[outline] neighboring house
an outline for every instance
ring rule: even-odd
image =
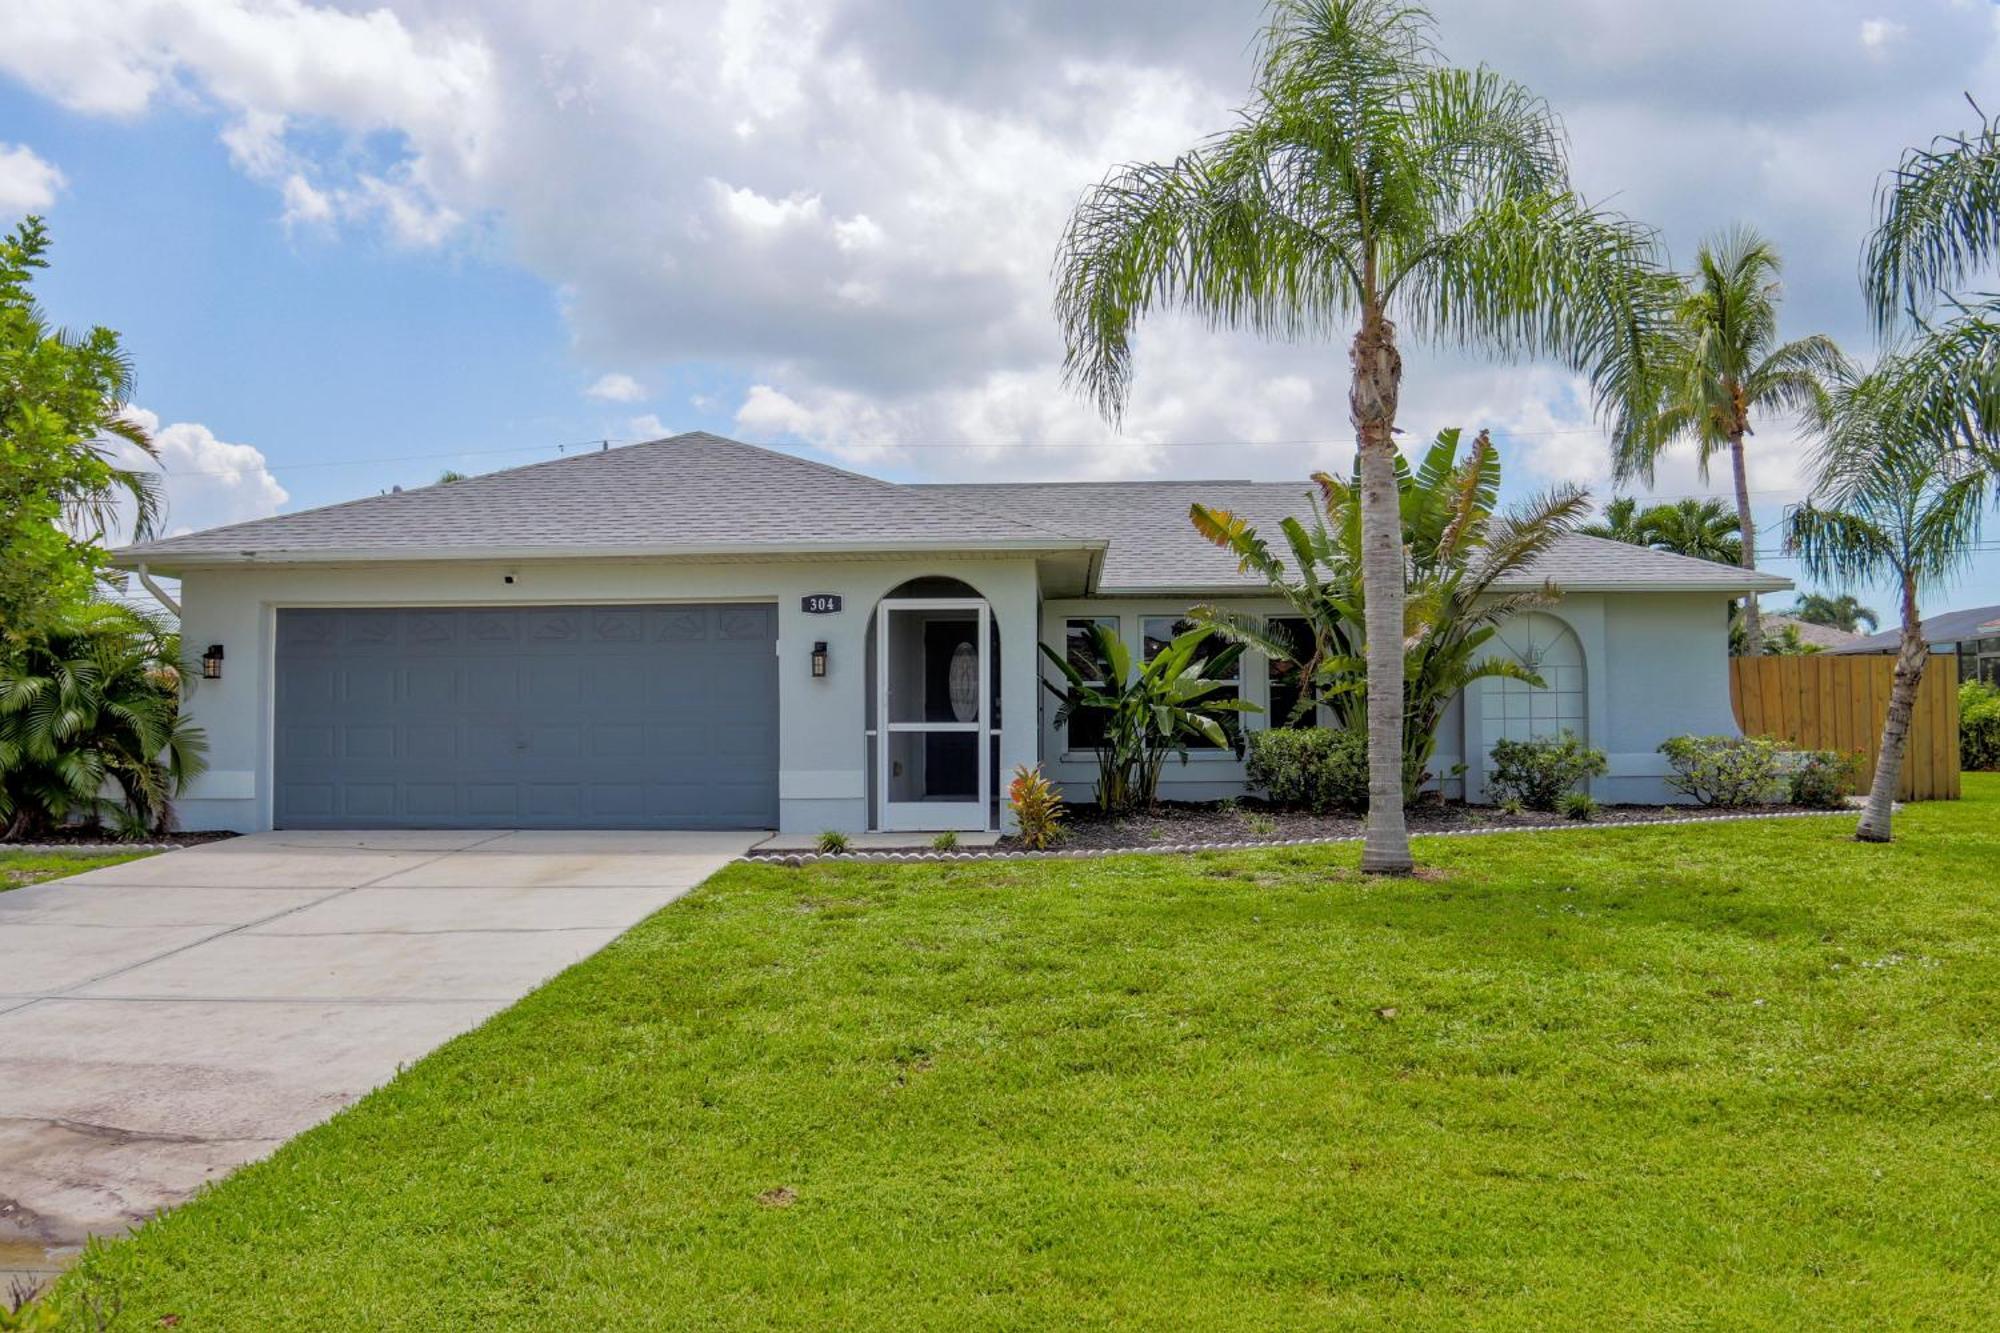
[[[1922,621],[1922,632],[1933,654],[1954,655],[1958,658],[1959,680],[1964,681],[1979,679],[2000,684],[2000,605],[1942,613]],[[1900,629],[1893,629],[1860,638],[1836,651],[1855,653],[1896,653],[1900,642]]]
[[[1111,623],[1138,655],[1202,601],[1276,614],[1232,558],[1193,532],[1187,506],[1198,499],[1269,523],[1310,509],[1307,483],[1204,482],[903,486],[705,434],[690,434],[148,543],[118,553],[119,564],[180,577],[186,650],[219,654],[219,678],[199,680],[188,707],[208,735],[210,767],[179,806],[187,827],[779,827],[788,831],[982,829],[999,823],[1006,774],[1039,760],[1075,800],[1088,799],[1095,772],[1086,737],[1055,728],[1037,643],[1058,649],[1089,620]],[[1561,602],[1513,620],[1491,645],[1537,667],[1547,688],[1484,680],[1451,707],[1437,751],[1437,771],[1468,765],[1448,789],[1480,798],[1493,741],[1572,730],[1609,754],[1610,774],[1593,785],[1603,800],[1669,800],[1656,747],[1670,734],[1733,732],[1726,657],[1730,599],[1790,587],[1786,579],[1600,539],[1568,537],[1533,572],[1562,585]],[[1168,766],[1162,795],[1197,800],[1242,792],[1245,766],[1234,752],[1209,750]],[[1253,729],[1286,715],[1283,673],[1246,654],[1234,689],[1267,712],[1248,717]]]
[[[1774,639],[1788,629],[1795,631],[1801,644],[1810,650],[1831,651],[1847,647],[1859,642],[1864,636],[1834,627],[1807,621],[1791,615],[1766,613],[1760,618],[1766,637]]]

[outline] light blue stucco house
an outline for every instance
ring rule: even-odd
[[[209,741],[210,767],[179,807],[187,828],[604,827],[938,830],[1000,827],[1004,774],[1037,761],[1077,799],[1087,799],[1095,774],[1087,743],[1055,726],[1036,643],[1058,648],[1091,621],[1112,625],[1138,656],[1200,601],[1277,614],[1230,557],[1193,533],[1186,511],[1197,499],[1271,525],[1308,505],[1304,483],[1192,482],[900,485],[705,434],[690,434],[153,542],[121,551],[120,564],[179,577],[187,652],[217,660],[188,703]],[[1561,601],[1510,622],[1498,640],[1542,675],[1546,688],[1481,681],[1446,716],[1435,768],[1468,767],[1448,793],[1480,800],[1493,741],[1573,730],[1609,755],[1610,773],[1592,786],[1602,801],[1666,801],[1658,743],[1670,734],[1731,732],[1726,625],[1731,598],[1790,587],[1785,579],[1585,537],[1569,537],[1532,572],[1561,586]],[[1217,749],[1167,767],[1166,799],[1209,799],[1244,791],[1243,760]],[[1283,675],[1249,654],[1234,685],[1260,728],[1286,716]]]

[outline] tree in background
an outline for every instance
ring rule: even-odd
[[[1640,526],[1636,499],[1628,497],[1614,497],[1606,506],[1600,520],[1578,527],[1579,534],[1636,545],[1648,545]]]
[[[1892,578],[1899,591],[1900,641],[1875,776],[1856,836],[1865,841],[1890,841],[1892,809],[1916,696],[1929,655],[1919,604],[1920,591],[1939,585],[1964,568],[1977,541],[1988,482],[1982,470],[1937,444],[1927,433],[1922,416],[1909,410],[1912,400],[1934,392],[1935,363],[1889,356],[1869,375],[1838,391],[1826,428],[1825,466],[1817,497],[1790,512],[1785,542],[1814,577],[1847,582]]]
[[[154,449],[145,432],[124,416],[133,376],[114,331],[96,326],[81,336],[50,327],[35,303],[30,283],[36,270],[47,267],[48,235],[41,220],[31,217],[0,239],[0,657],[9,656],[91,597],[97,575],[105,568],[101,542],[117,525],[124,505],[132,505],[134,537],[150,536],[161,511],[152,475],[118,463],[114,441],[123,441],[151,458]]]
[[[1621,496],[1608,504],[1600,520],[1577,529],[1582,534],[1730,565],[1741,562],[1741,542],[1736,515],[1719,500],[1687,498],[1638,511],[1635,499]]]
[[[1845,361],[1832,340],[1816,335],[1785,343],[1778,342],[1778,308],[1781,302],[1780,259],[1774,247],[1756,232],[1739,226],[1701,245],[1694,272],[1684,277],[1672,337],[1658,360],[1660,411],[1648,427],[1614,443],[1614,473],[1620,480],[1636,477],[1651,483],[1659,453],[1681,440],[1695,443],[1704,481],[1714,453],[1727,449],[1735,491],[1737,559],[1746,568],[1755,568],[1755,525],[1750,499],[1744,441],[1754,433],[1753,417],[1764,414],[1794,415],[1813,422],[1826,410],[1827,386],[1845,376]],[[1761,652],[1761,624],[1755,593],[1746,598],[1742,618],[1749,653]]]
[[[1860,633],[1863,623],[1871,633],[1879,628],[1880,618],[1877,612],[1861,603],[1851,594],[1832,595],[1815,592],[1800,595],[1796,604],[1789,613],[1794,618],[1810,623],[1838,629],[1848,633]]]
[[[1404,874],[1413,867],[1403,810],[1404,580],[1396,476],[1402,338],[1510,356],[1550,356],[1586,377],[1621,440],[1649,381],[1644,360],[1668,314],[1651,232],[1586,204],[1571,190],[1561,126],[1545,102],[1524,87],[1484,69],[1451,69],[1439,54],[1429,13],[1395,0],[1274,0],[1261,44],[1259,83],[1238,124],[1170,162],[1125,165],[1084,194],[1058,247],[1056,311],[1067,341],[1066,376],[1116,422],[1130,392],[1133,327],[1149,312],[1183,309],[1222,327],[1288,340],[1336,338],[1349,332],[1349,415],[1357,433],[1361,548],[1366,596],[1370,799],[1363,869]]]

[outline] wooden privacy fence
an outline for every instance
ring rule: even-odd
[[[1798,747],[1861,753],[1860,790],[1865,793],[1872,779],[1890,694],[1894,659],[1891,655],[1811,655],[1740,657],[1731,659],[1731,695],[1737,721],[1745,735],[1768,735]],[[1957,662],[1950,654],[1932,654],[1921,682],[1901,773],[1900,800],[1957,799],[1961,796]]]

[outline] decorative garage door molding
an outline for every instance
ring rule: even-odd
[[[634,606],[283,609],[277,612],[274,823],[280,828],[480,827],[509,828],[775,828],[778,802],[778,677],[775,606],[760,604]]]

